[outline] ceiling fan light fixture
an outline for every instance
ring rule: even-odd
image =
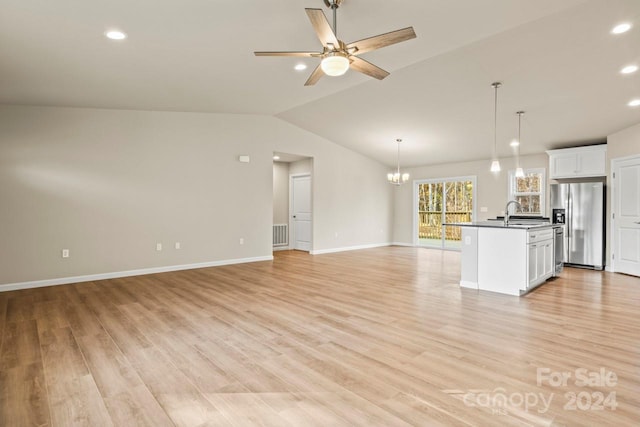
[[[340,76],[345,74],[349,68],[350,62],[346,55],[340,52],[332,52],[322,59],[321,64],[321,68],[324,73],[329,76]]]

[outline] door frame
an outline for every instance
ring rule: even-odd
[[[310,244],[311,246],[309,253],[313,253],[314,235],[314,226],[315,222],[314,213],[313,182],[313,178],[311,172],[306,172],[302,173],[289,174],[289,206],[288,211],[290,227],[289,228],[289,249],[295,250],[295,228],[293,218],[293,185],[294,179],[302,177],[309,177],[310,183],[310,192],[311,214],[311,240]]]
[[[615,231],[616,220],[613,218],[614,210],[617,205],[617,190],[616,181],[613,176],[615,172],[615,168],[619,163],[631,160],[638,160],[640,163],[640,155],[632,155],[628,156],[611,159],[608,181],[609,179],[609,189],[610,197],[608,198],[609,206],[608,215],[610,219],[610,224],[609,241],[608,265],[604,267],[606,271],[616,272],[616,260],[612,257],[616,248]]]
[[[413,209],[412,213],[413,221],[413,237],[412,241],[414,247],[439,248],[435,246],[427,246],[419,245],[418,230],[418,207],[419,203],[418,196],[418,186],[422,184],[457,181],[471,181],[473,185],[472,217],[475,218],[477,214],[477,176],[468,175],[470,176],[447,177],[443,178],[436,178],[418,179],[414,180],[412,188],[413,192]],[[439,249],[446,250],[459,251],[459,249],[445,247],[445,239],[443,238]],[[446,199],[446,186],[443,186],[445,194],[443,195]],[[443,208],[443,216],[446,212]]]

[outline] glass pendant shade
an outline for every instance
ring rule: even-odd
[[[516,169],[515,176],[519,178],[523,178],[524,177],[524,173],[523,168],[519,167],[517,168]]]
[[[500,162],[497,160],[493,160],[491,164],[490,172],[500,172],[501,170]]]
[[[329,76],[340,76],[346,73],[349,68],[349,61],[347,57],[343,54],[338,52],[334,52],[325,57],[321,62],[321,68],[324,73]]]

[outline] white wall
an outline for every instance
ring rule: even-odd
[[[515,158],[500,159],[502,170],[499,174],[490,173],[491,160],[435,165],[406,169],[410,174],[410,183],[395,188],[394,235],[394,242],[402,244],[413,244],[413,180],[470,176],[476,176],[476,196],[477,216],[474,220],[485,220],[502,214],[508,198],[508,171],[516,168]],[[520,156],[520,163],[523,168],[544,168],[548,187],[548,157],[545,153],[536,155]],[[485,213],[479,212],[481,207],[485,207],[489,210]],[[545,206],[548,206],[548,190],[547,193],[547,202]]]
[[[640,123],[615,133],[607,137],[607,155],[610,160],[640,154]]]
[[[273,162],[273,224],[289,224],[289,163],[283,162]]]
[[[313,162],[311,158],[304,159],[297,161],[289,163],[289,175],[308,174],[313,174]]]
[[[612,246],[611,235],[611,208],[613,201],[613,191],[611,191],[611,160],[632,156],[640,155],[640,123],[615,133],[607,137],[607,180],[609,188],[607,194],[607,214],[606,247],[606,257],[608,266],[612,266],[611,251]]]
[[[390,242],[392,222],[392,192],[385,180],[386,168],[370,159],[272,117],[243,115],[10,106],[0,106],[0,223],[2,227],[0,242],[0,284],[61,278],[155,267],[270,256],[272,251],[271,236],[273,213],[273,151],[314,157],[314,250]],[[251,163],[240,163],[237,159],[240,154],[251,155]],[[71,257],[63,260],[59,254],[62,248],[70,249]],[[157,241],[165,244],[162,253],[155,250]],[[180,241],[183,249],[175,250],[173,244]]]

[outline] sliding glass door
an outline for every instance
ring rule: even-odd
[[[422,246],[449,249],[461,249],[461,228],[456,226],[442,226],[443,223],[466,222],[472,221],[474,217],[475,185],[475,177],[462,177],[458,178],[451,178],[414,181],[414,209],[415,215],[414,238],[417,245]]]

